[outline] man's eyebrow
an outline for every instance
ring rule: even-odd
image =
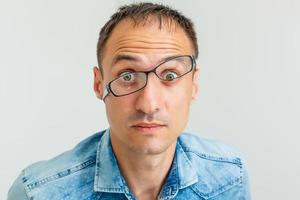
[[[113,57],[112,65],[112,69],[118,62],[125,61],[123,60],[127,61],[140,62],[143,60],[137,56],[135,56],[127,54],[121,54],[117,55],[114,59]],[[161,63],[167,60],[180,56],[181,55],[170,55],[172,56],[167,56],[159,60],[158,63]]]

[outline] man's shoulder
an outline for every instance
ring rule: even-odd
[[[48,188],[42,187],[48,183],[57,181],[59,179],[65,180],[69,182],[72,175],[76,173],[78,175],[84,171],[84,173],[95,173],[93,172],[86,172],[90,167],[95,165],[98,144],[104,132],[104,131],[94,134],[78,143],[74,148],[59,155],[51,159],[34,163],[25,168],[22,173],[15,182],[11,189],[10,188],[10,193],[14,193],[15,188],[24,187],[24,191],[27,195],[32,193],[35,189],[39,188],[43,190],[44,189]],[[87,171],[93,171],[92,169]]]
[[[184,133],[179,137],[178,142],[196,173],[198,177],[198,182],[190,187],[203,198],[222,198],[227,195],[230,197],[234,197],[245,194],[247,189],[247,176],[243,157],[238,149],[234,147],[217,140],[207,139],[197,135],[188,133]],[[230,199],[236,199],[235,197]]]
[[[63,171],[65,169],[75,168],[79,169],[79,165],[82,167],[86,167],[86,165],[92,164],[95,160],[97,149],[97,145],[100,140],[102,136],[103,132],[98,132],[83,140],[79,143],[72,149],[62,153],[49,160],[41,161],[34,163],[29,166],[24,170],[27,176],[27,178],[36,179],[43,177],[51,176],[52,175],[59,171]]]
[[[240,164],[240,159],[242,156],[239,150],[233,146],[227,144],[219,140],[205,138],[192,133],[188,133],[184,132],[186,133],[181,134],[178,141],[185,152],[189,152],[194,154],[201,158],[212,160],[228,162],[237,163],[235,164]]]

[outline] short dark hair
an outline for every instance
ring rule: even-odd
[[[151,3],[142,3],[135,3],[123,6],[119,8],[117,12],[113,14],[109,20],[102,28],[100,32],[98,41],[97,46],[97,54],[98,64],[102,72],[101,62],[103,50],[107,41],[116,25],[122,20],[129,18],[133,20],[137,24],[141,22],[146,22],[148,18],[153,16],[157,18],[159,22],[159,27],[161,28],[163,20],[168,20],[176,23],[185,31],[193,46],[194,53],[194,57],[197,58],[198,56],[198,47],[196,34],[193,23],[190,19],[186,17],[178,11],[167,6],[161,4]]]

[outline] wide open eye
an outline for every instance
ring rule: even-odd
[[[177,78],[178,76],[179,75],[175,72],[171,71],[168,71],[164,73],[162,78],[167,81],[171,81]]]
[[[120,80],[121,81],[125,83],[129,83],[134,81],[136,77],[135,75],[136,74],[131,72],[125,71],[127,72],[123,72],[121,73],[119,78]]]
[[[192,59],[188,56],[178,56],[180,57],[175,57],[168,60],[167,60],[159,65],[156,69],[156,73],[160,79],[165,80],[163,81],[175,82],[176,80],[184,75],[190,71],[191,71],[192,67],[193,67],[192,63]]]

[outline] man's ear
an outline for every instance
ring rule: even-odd
[[[99,68],[100,67],[94,66],[93,69],[94,78],[94,82],[93,86],[95,94],[96,94],[97,98],[102,99],[103,95],[103,79],[101,71]]]
[[[198,84],[200,69],[198,68],[196,68],[193,74],[193,84],[192,88],[193,86],[192,93],[192,100],[195,100],[198,95],[199,91],[199,82]]]

